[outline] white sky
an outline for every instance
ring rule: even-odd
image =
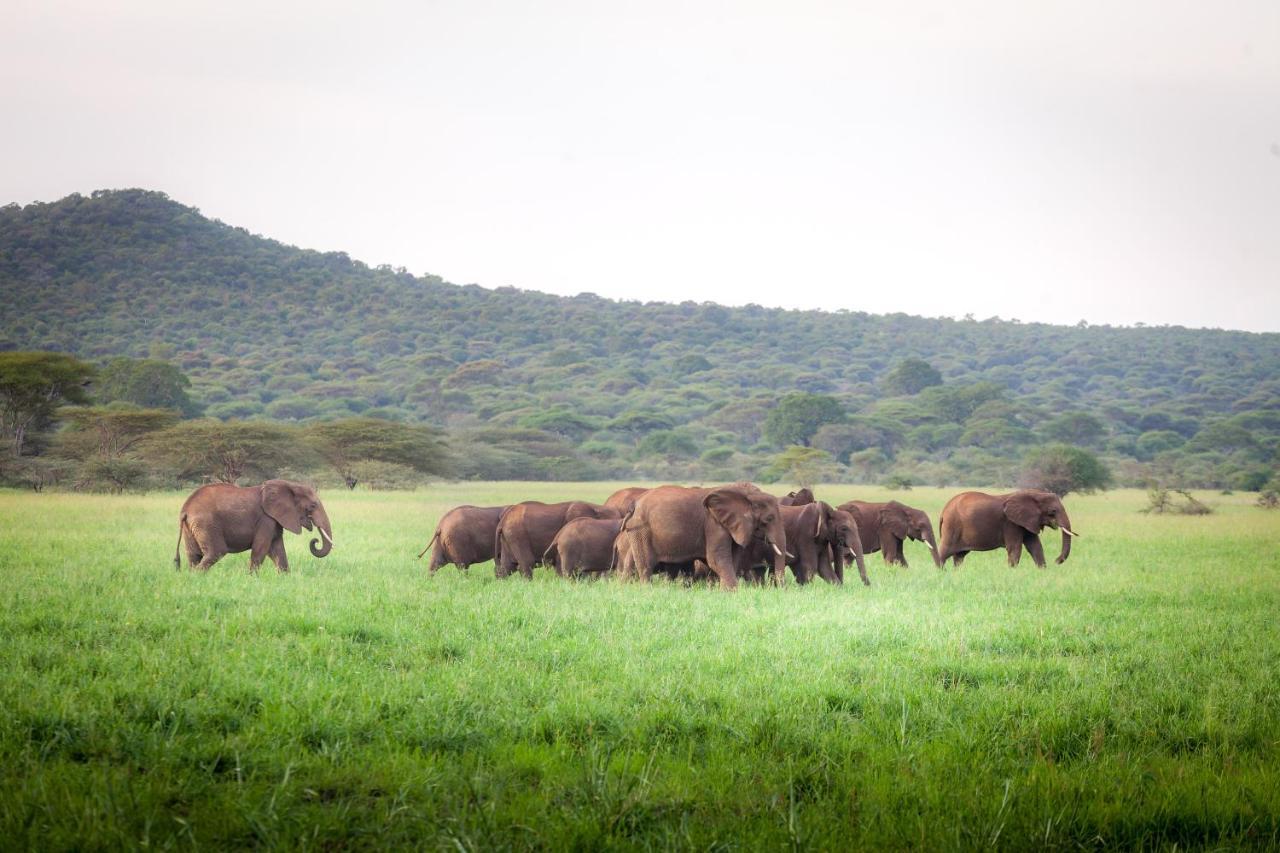
[[[223,221],[287,242],[492,287],[508,285],[557,293],[939,315],[1280,330],[1280,3],[1275,0],[1072,2],[561,2],[174,2],[4,0],[0,12],[0,202],[51,201],[73,192],[134,186],[160,190]]]

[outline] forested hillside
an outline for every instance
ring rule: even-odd
[[[128,189],[0,210],[0,350],[57,349],[100,364],[115,356],[162,358],[191,379],[190,395],[208,417],[304,421],[363,415],[446,427],[457,476],[582,478],[600,476],[684,477],[787,476],[795,464],[825,464],[823,477],[944,483],[1009,483],[1026,452],[1049,441],[1089,448],[1107,458],[1119,480],[1255,488],[1272,475],[1280,429],[1280,335],[1192,329],[1055,326],[996,319],[954,321],[908,316],[606,300],[589,293],[566,298],[508,288],[490,290],[365,265],[342,254],[300,250],[209,219],[159,193]],[[778,458],[792,444],[831,454],[798,453]]]

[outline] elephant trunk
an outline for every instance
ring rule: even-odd
[[[933,529],[930,523],[925,529],[925,539],[930,548],[933,560],[937,568],[943,568],[943,563],[938,546],[935,538]]]
[[[313,514],[313,519],[315,526],[321,534],[322,540],[312,539],[309,543],[309,548],[312,555],[321,558],[329,554],[333,545],[332,530],[327,514],[322,507],[318,506]]]
[[[1057,565],[1065,562],[1069,555],[1071,550],[1071,540],[1074,534],[1069,532],[1072,529],[1069,518],[1063,510],[1059,518],[1062,542],[1061,547],[1061,551],[1056,561]]]

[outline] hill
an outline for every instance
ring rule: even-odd
[[[178,366],[192,380],[191,394],[211,416],[300,421],[359,413],[447,427],[462,476],[540,477],[752,475],[796,438],[831,453],[849,476],[875,478],[891,474],[924,482],[1006,482],[1026,449],[1049,440],[1090,447],[1110,457],[1124,480],[1174,479],[1195,485],[1250,485],[1269,476],[1280,430],[1280,335],[1171,327],[1123,328],[941,319],[908,316],[606,300],[589,293],[567,298],[509,288],[487,290],[282,244],[207,218],[157,192],[126,189],[0,209],[0,349],[55,349],[99,362],[114,356],[161,358]],[[834,398],[845,415],[841,423],[811,424],[786,441],[764,427],[782,398],[797,392]],[[923,378],[910,358],[926,361],[942,380]]]

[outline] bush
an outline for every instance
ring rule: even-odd
[[[1193,497],[1188,491],[1179,489],[1172,490],[1158,487],[1149,490],[1148,494],[1149,506],[1139,512],[1147,514],[1164,514],[1205,515],[1213,513],[1212,508]]]
[[[1044,489],[1063,497],[1072,492],[1087,493],[1107,488],[1111,482],[1111,472],[1095,455],[1084,449],[1063,445],[1052,445],[1032,450],[1025,459],[1018,485],[1025,487]]]

